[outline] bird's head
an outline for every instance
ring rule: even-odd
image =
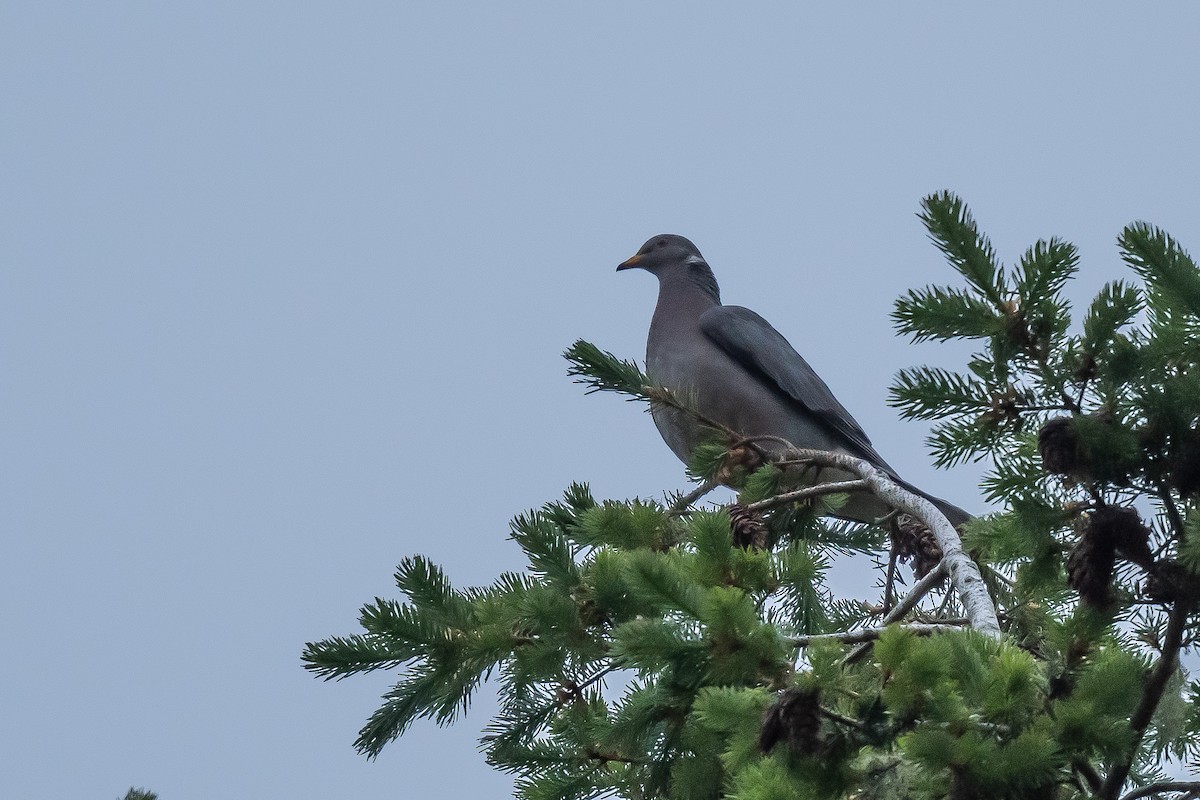
[[[690,262],[704,262],[703,256],[691,241],[681,236],[673,234],[661,234],[648,239],[635,255],[618,265],[617,270],[619,271],[631,268],[641,268],[657,275],[663,270],[672,267],[683,267]]]
[[[634,268],[641,268],[655,275],[661,282],[674,284],[677,280],[685,280],[698,286],[720,303],[719,290],[712,272],[697,247],[685,237],[673,234],[661,234],[648,239],[637,253],[617,266],[618,271]]]

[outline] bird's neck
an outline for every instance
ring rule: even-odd
[[[660,282],[658,301],[651,323],[649,335],[649,345],[652,350],[656,343],[668,343],[686,331],[694,329],[700,316],[706,311],[721,304],[709,291],[689,280],[665,280]]]

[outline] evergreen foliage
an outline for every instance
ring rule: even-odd
[[[137,788],[131,787],[124,796],[123,800],[157,800],[158,794],[143,788]]]
[[[1117,245],[1135,277],[1107,283],[1074,327],[1064,291],[1080,267],[1076,248],[1058,239],[1037,242],[1006,268],[961,200],[944,192],[924,199],[921,220],[962,284],[913,290],[895,305],[896,327],[916,341],[971,340],[980,346],[961,371],[920,367],[900,371],[891,398],[905,417],[935,422],[928,442],[939,465],[988,459],[983,489],[998,511],[968,524],[963,540],[986,569],[1006,634],[1000,642],[970,631],[940,632],[960,614],[955,596],[937,590],[864,649],[840,634],[874,629],[892,606],[896,529],[824,520],[837,497],[754,505],[788,490],[788,469],[757,463],[719,426],[688,466],[696,480],[729,484],[740,492],[737,506],[698,508],[703,491],[656,500],[598,501],[583,484],[572,484],[561,499],[515,517],[510,531],[528,566],[485,587],[455,588],[438,567],[419,556],[406,557],[395,574],[402,601],[377,598],[362,609],[362,632],[308,644],[304,666],[327,680],[379,669],[398,670],[398,681],[359,734],[356,747],[371,758],[423,717],[445,725],[459,720],[482,680],[498,681],[501,707],[481,741],[489,763],[515,776],[519,797],[540,800],[601,797],[654,798],[1118,798],[1148,786],[1139,796],[1182,797],[1200,785],[1164,778],[1164,758],[1194,764],[1200,751],[1200,686],[1180,669],[1179,655],[1196,644],[1200,582],[1200,272],[1176,240],[1138,222],[1122,231]],[[580,341],[567,352],[572,374],[592,390],[614,391],[643,402],[677,404],[634,365]],[[825,580],[830,563],[851,553],[873,553],[886,591],[884,604],[834,596]]]

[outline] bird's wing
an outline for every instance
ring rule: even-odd
[[[875,450],[866,434],[852,416],[838,401],[825,383],[785,338],[757,313],[739,306],[717,306],[703,313],[700,318],[701,331],[739,363],[798,404],[818,421],[841,436],[863,457],[891,471],[884,460]]]

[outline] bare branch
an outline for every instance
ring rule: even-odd
[[[759,511],[796,501],[824,495],[857,491],[869,488],[864,480],[845,481],[825,483],[799,489],[770,497],[744,506],[751,511]]]
[[[974,628],[994,639],[999,639],[1001,634],[995,608],[977,565],[963,550],[961,538],[940,510],[929,501],[899,486],[885,473],[865,460],[843,454],[821,451],[796,449],[790,456],[804,459],[820,466],[832,467],[858,475],[872,493],[890,505],[915,517],[930,529],[944,554],[942,563]]]
[[[907,594],[887,613],[883,620],[885,625],[899,620],[917,605],[922,598],[943,581],[946,574],[945,561],[942,562],[914,584]]]
[[[886,630],[890,627],[885,625],[844,632],[795,637],[788,639],[789,643],[798,648],[803,648],[819,642],[837,642],[845,644],[854,644],[874,641]],[[941,623],[934,624],[922,623],[912,623],[898,626],[902,629],[918,635],[929,635],[941,632],[961,630],[961,625]]]
[[[920,602],[922,598],[946,578],[945,559],[913,585],[909,592],[882,618],[885,626],[901,619]],[[849,653],[843,660],[844,665],[854,663],[864,656],[872,648],[869,640]]]
[[[708,480],[698,486],[690,492],[682,496],[672,505],[668,511],[669,514],[678,515],[687,513],[690,506],[721,485],[717,480]]]
[[[885,614],[889,612],[893,606],[894,600],[895,584],[897,560],[897,552],[898,546],[896,541],[893,537],[889,537],[889,555],[886,572],[883,610]]]

